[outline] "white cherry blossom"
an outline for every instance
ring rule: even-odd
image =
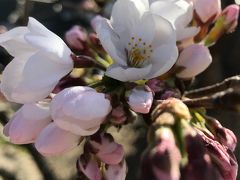
[[[161,75],[167,72],[174,64],[178,55],[178,50],[176,44],[176,33],[173,25],[169,20],[156,14],[151,12],[150,10],[148,1],[140,0],[118,0],[113,7],[111,19],[99,18],[97,22],[95,22],[96,31],[104,48],[114,60],[114,64],[107,69],[106,75],[115,79],[122,81],[134,81],[142,79],[150,79]]]
[[[150,0],[151,5],[150,6],[151,12],[155,13],[167,19],[173,24],[176,31],[178,41],[193,37],[194,36],[199,32],[199,28],[194,26],[189,26],[193,18],[193,4],[184,0]]]
[[[63,41],[63,40],[49,30],[36,20],[30,17],[27,27],[18,27],[0,35],[0,46],[3,46],[14,58],[6,67],[2,74],[1,85],[1,91],[9,101],[20,103],[32,103],[41,100],[49,95],[60,79],[71,71],[73,67],[73,63],[71,57],[71,51]]]

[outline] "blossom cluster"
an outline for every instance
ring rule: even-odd
[[[237,25],[239,10],[238,5],[231,5],[222,10],[220,0],[118,0],[114,3],[110,20],[100,16],[93,18],[91,24],[96,33],[88,34],[82,27],[75,26],[65,34],[66,43],[31,16],[26,27],[17,27],[5,33],[0,35],[0,45],[6,49],[13,59],[6,67],[2,74],[0,87],[2,93],[8,101],[22,104],[22,106],[14,115],[4,128],[4,134],[15,144],[25,144],[34,143],[37,150],[44,156],[58,155],[68,151],[82,144],[84,151],[76,163],[80,176],[86,177],[91,180],[99,180],[103,178],[109,180],[125,180],[127,169],[123,146],[114,141],[113,136],[106,131],[112,126],[120,128],[134,120],[136,116],[142,116],[146,122],[150,124],[152,139],[150,146],[143,157],[143,164],[142,179],[165,179],[179,179],[181,175],[188,178],[193,176],[190,171],[191,167],[197,166],[191,156],[193,151],[188,147],[198,148],[193,144],[198,141],[202,142],[202,153],[198,157],[203,164],[214,163],[225,173],[218,176],[228,180],[236,178],[236,164],[230,164],[230,159],[234,162],[233,154],[228,153],[234,151],[236,143],[236,138],[230,130],[224,129],[216,120],[211,124],[206,121],[202,128],[212,125],[211,132],[207,135],[200,127],[190,125],[199,120],[199,116],[194,116],[181,100],[185,99],[184,95],[173,81],[178,80],[185,81],[190,80],[205,70],[212,63],[212,57],[208,48],[216,43],[221,36],[234,30]],[[89,71],[81,78],[72,79],[71,75],[77,68],[94,69],[99,70],[97,80],[89,79]],[[185,128],[183,140],[187,144],[185,148],[179,146],[182,141],[175,137],[181,134],[176,134],[181,127]],[[170,171],[166,172],[161,169],[161,159],[165,163],[172,163]],[[189,164],[182,168],[180,166],[186,157],[184,151],[189,154]],[[214,133],[217,128],[224,132],[225,138]],[[211,144],[212,148],[204,149],[204,143]],[[224,156],[220,153],[225,153],[224,166],[220,159]],[[212,160],[204,162],[203,155]],[[171,155],[170,159],[164,155],[165,151]],[[213,166],[205,172],[213,171]],[[170,108],[166,111],[172,115],[165,113],[166,107]],[[220,155],[213,154],[216,150]],[[227,171],[224,167],[228,167]]]

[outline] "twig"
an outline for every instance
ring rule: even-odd
[[[30,4],[30,0],[25,0],[24,9],[22,20],[23,20],[22,23],[23,21],[23,25],[27,25],[29,13]]]
[[[216,93],[223,91],[230,88],[237,90],[239,90],[240,88],[240,75],[236,75],[238,76],[235,76],[225,79],[223,82],[215,84],[211,86],[209,86],[202,88],[185,92],[184,96],[191,98],[197,98],[205,96],[209,96]]]
[[[193,108],[197,108],[201,107],[210,108],[227,109],[229,110],[240,111],[240,92],[235,89],[231,88],[230,88],[226,90],[218,93],[213,94],[212,96],[193,99],[187,100],[183,100],[183,101],[188,107]]]

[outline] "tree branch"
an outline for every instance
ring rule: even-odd
[[[184,96],[188,97],[189,98],[197,98],[205,96],[209,96],[216,93],[227,90],[227,89],[231,88],[236,90],[240,90],[240,75],[236,75],[238,76],[235,76],[225,79],[223,82],[215,84],[211,86],[209,86],[202,88],[189,91],[185,92]]]
[[[210,108],[225,109],[237,111],[240,111],[240,92],[235,89],[231,88],[230,88],[226,90],[218,93],[216,93],[211,96],[207,97],[207,96],[200,98],[193,99],[187,100],[183,100],[183,101],[188,107],[193,108],[197,108],[201,107]]]

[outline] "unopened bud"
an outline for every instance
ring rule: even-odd
[[[210,53],[208,49],[204,46],[199,44],[194,44],[185,48],[181,53],[177,61],[177,66],[183,67],[183,70],[178,73],[177,72],[177,77],[185,79],[189,79],[199,74],[205,70],[211,63],[212,62],[212,58]]]
[[[172,131],[168,128],[162,128],[157,130],[156,135],[156,146],[152,149],[146,152],[143,157],[142,161],[141,174],[141,180],[152,179],[171,179],[175,180],[179,179],[180,174],[179,169],[180,164],[181,160],[181,155],[179,150],[177,146],[176,145],[174,136]]]
[[[219,0],[197,0],[195,1],[194,2],[194,7],[196,12],[198,16],[202,22],[202,23],[206,23],[210,20],[212,20],[212,21],[220,14],[221,10],[221,1]]]
[[[155,123],[160,125],[165,124],[174,124],[175,118],[175,117],[178,118],[188,120],[192,119],[188,108],[181,100],[173,98],[170,99],[166,100],[165,100],[160,104],[156,107],[152,114],[153,118],[154,120],[155,118]],[[173,118],[170,118],[171,117]],[[174,120],[171,120],[172,119]]]
[[[93,157],[94,156],[89,155],[89,156],[84,154],[82,155],[81,155],[77,162],[77,167],[78,171],[85,175],[88,179],[93,180],[101,180],[102,178],[100,170],[96,161]]]
[[[196,134],[189,134],[185,136],[186,148],[188,155],[188,161],[187,165],[182,168],[181,171],[181,179],[183,180],[196,179],[207,179],[216,180],[223,179],[223,177],[220,173],[220,172],[217,168],[213,163],[211,159],[211,158],[207,152],[205,145],[200,135]]]
[[[219,16],[214,26],[209,33],[205,39],[205,45],[208,46],[213,45],[223,34],[233,32],[235,29],[237,25],[239,14],[239,6],[235,5],[231,5],[229,6],[223,10],[222,14]]]
[[[203,133],[199,131],[198,135],[199,134],[204,142],[206,149],[211,158],[213,162],[219,170],[224,179],[231,180],[235,180],[237,175],[238,165],[236,159],[236,158],[231,150],[222,145],[217,141],[214,139],[210,138]]]
[[[115,108],[113,108],[111,115],[111,121],[115,124],[120,125],[118,124],[122,124],[127,120],[127,116],[125,111],[123,105],[120,105]]]
[[[223,10],[222,15],[223,16],[225,17],[225,26],[227,27],[227,31],[229,32],[233,32],[237,26],[238,22],[239,12],[239,6],[237,5],[230,5],[228,6]]]
[[[103,134],[97,134],[91,137],[91,140],[89,141],[90,145],[94,151],[93,151],[100,160],[105,163],[108,164],[114,165],[120,163],[123,159],[124,155],[124,151],[123,146],[115,142],[111,134],[105,133]]]
[[[127,167],[125,159],[124,161],[116,165],[108,165],[106,166],[106,170],[104,174],[105,179],[108,180],[125,180],[127,172]]]
[[[153,93],[148,89],[143,86],[140,86],[135,88],[126,95],[128,100],[128,103],[131,109],[136,112],[146,114],[150,111],[152,105],[153,99]]]
[[[217,140],[223,145],[227,147],[232,151],[234,151],[237,143],[237,139],[233,132],[232,131],[228,129],[223,127],[220,123],[220,122],[214,119],[207,119],[207,125],[210,129],[214,135]]]
[[[158,79],[152,79],[148,81],[147,84],[152,91],[156,93],[162,91],[165,87],[165,86],[164,82]]]
[[[87,35],[86,31],[80,26],[77,25],[73,26],[70,30],[66,32],[65,37],[65,39],[67,43],[70,47],[71,48],[77,50],[83,50],[84,48],[84,43],[85,43],[87,39]]]

